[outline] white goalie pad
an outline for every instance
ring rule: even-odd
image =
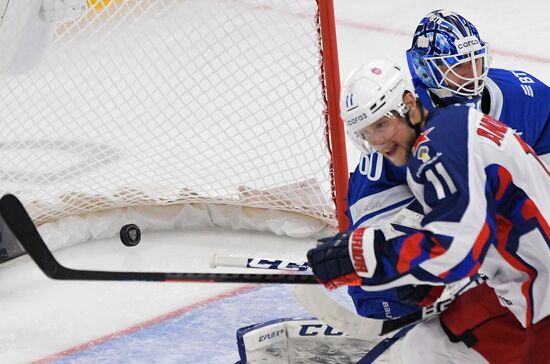
[[[46,22],[61,22],[66,21],[73,20],[85,14],[87,10],[87,0],[43,0],[41,14],[43,18]]]
[[[273,364],[312,363],[356,363],[373,347],[377,344],[377,341],[367,341],[351,337],[331,327],[319,320],[294,318],[292,319],[282,319],[274,320],[241,328],[237,332],[237,340],[240,358],[240,364],[267,363]]]

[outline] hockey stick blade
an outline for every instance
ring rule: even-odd
[[[323,321],[329,325],[354,337],[366,340],[374,339],[393,334],[398,330],[403,328],[435,317],[445,310],[450,303],[461,293],[482,283],[484,279],[481,277],[474,280],[465,279],[457,282],[451,287],[449,286],[445,296],[436,301],[435,303],[420,310],[399,318],[391,319],[376,319],[360,316],[341,305],[330,296],[319,286],[295,286],[294,291],[295,295],[299,302],[317,318]]]
[[[272,284],[276,283],[293,284],[319,284],[313,275],[299,274],[258,274],[224,273],[178,273],[156,272],[134,272],[87,270],[82,270],[67,268],[60,264],[53,255],[43,240],[31,219],[22,204],[15,196],[7,194],[0,199],[0,214],[5,224],[44,274],[53,279],[62,280],[90,280],[113,281],[158,281],[181,282],[205,282],[236,283],[267,283]]]

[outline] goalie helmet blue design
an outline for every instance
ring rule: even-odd
[[[443,10],[436,10],[426,15],[420,22],[415,32],[411,48],[407,52],[407,58],[415,84],[421,83],[424,87],[433,91],[443,97],[454,96],[458,95],[467,97],[480,96],[483,90],[488,71],[490,60],[488,49],[488,44],[481,39],[475,26],[463,17],[451,11]]]

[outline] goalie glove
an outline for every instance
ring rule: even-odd
[[[373,232],[373,229],[360,228],[352,232],[340,233],[332,237],[324,238],[319,240],[319,244],[314,248],[308,251],[307,258],[314,274],[319,282],[329,289],[333,289],[343,286],[356,286],[361,285],[362,281],[361,277],[358,272],[364,277],[371,278],[377,263],[374,258],[374,252],[370,251],[370,267],[367,266],[363,252],[363,236],[369,232]]]

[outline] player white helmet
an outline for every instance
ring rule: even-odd
[[[381,60],[375,60],[363,66],[354,69],[346,79],[342,88],[341,97],[341,115],[348,134],[356,146],[364,153],[368,153],[368,145],[362,134],[361,130],[375,122],[384,116],[393,116],[392,112],[396,112],[403,117],[409,111],[403,102],[402,97],[405,91],[414,92],[414,88],[408,76],[397,66],[393,63]]]

